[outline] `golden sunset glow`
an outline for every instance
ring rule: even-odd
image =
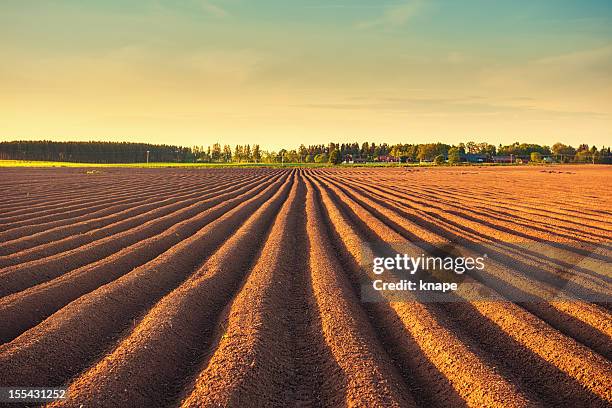
[[[219,141],[230,144],[257,142],[268,148],[335,141],[375,141],[415,143],[434,141],[453,143],[470,140],[506,143],[520,141],[550,144],[554,142],[608,144],[612,138],[612,62],[611,7],[603,2],[498,2],[404,1],[384,3],[349,1],[246,2],[238,0],[125,2],[115,1],[56,1],[26,2],[10,0],[0,5],[1,62],[0,67],[0,139],[101,140],[206,145]]]

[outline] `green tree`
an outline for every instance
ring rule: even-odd
[[[467,152],[470,154],[477,154],[479,151],[478,145],[474,142],[473,141],[469,141],[466,145]]]
[[[233,162],[240,162],[242,158],[243,152],[242,154],[243,149],[241,145],[236,145],[234,151],[233,158]]]
[[[328,162],[328,158],[327,154],[323,153],[319,154],[318,154],[314,157],[314,161],[317,163],[323,163]]]
[[[261,157],[260,146],[257,144],[256,143],[253,147],[252,152],[253,160],[256,162],[254,163],[258,163],[261,161]]]
[[[360,154],[361,157],[367,160],[371,159],[370,154],[370,149],[369,144],[368,142],[364,142],[362,145],[361,149]]]
[[[449,164],[456,164],[460,162],[460,152],[458,148],[454,147],[452,147],[448,152],[448,160]]]
[[[276,162],[277,153],[274,151],[263,151],[262,154],[262,161],[265,163],[272,163]]]
[[[443,155],[439,155],[434,158],[434,164],[436,165],[440,165],[444,164],[445,160]]]
[[[570,159],[573,158],[576,153],[576,149],[571,146],[566,145],[562,143],[558,142],[553,145],[551,150],[554,155],[558,156],[558,159],[562,162],[569,162]]]
[[[542,156],[541,153],[537,152],[532,152],[530,155],[530,160],[533,162],[539,162],[542,160]]]
[[[250,146],[248,143],[245,147],[243,152],[244,158],[247,162],[252,162],[253,160]]]
[[[329,157],[329,163],[336,165],[341,163],[341,156],[338,150],[337,149],[333,149],[330,154]]]
[[[306,155],[307,157],[308,152],[306,148],[303,144],[301,144],[298,149],[298,154],[300,162],[303,161],[305,161]]]
[[[219,143],[214,143],[216,144],[213,144],[211,156],[213,162],[217,162],[220,160],[221,156],[221,147]]]
[[[224,145],[222,157],[223,161],[227,163],[227,162],[231,162],[232,157],[232,153],[231,148],[229,145]]]
[[[287,151],[285,155],[285,162],[290,163],[295,163],[299,161],[298,152],[297,154],[296,150],[289,150],[291,151]]]
[[[430,160],[434,159],[438,155],[443,155],[447,154],[448,150],[451,146],[440,143],[431,143],[429,144],[422,144],[418,146],[417,159],[422,160]]]

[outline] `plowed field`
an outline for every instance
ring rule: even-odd
[[[472,407],[499,406],[603,407],[612,405],[612,309],[610,303],[612,276],[612,169],[598,166],[526,167],[257,169],[0,169],[0,386],[68,386],[69,398],[50,405],[136,407],[179,406],[265,406]],[[452,302],[408,301],[363,301],[362,289],[373,277],[361,258],[364,250],[376,254],[388,243],[405,243],[427,253],[445,253],[452,247],[487,248],[488,263],[485,272],[461,277],[480,293],[495,294],[496,299],[473,300],[458,292]],[[564,289],[572,299],[554,297]]]

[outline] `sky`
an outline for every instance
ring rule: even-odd
[[[612,2],[605,0],[464,0],[399,0],[395,1],[335,0],[182,0],[1,0],[0,11],[0,140],[107,140],[196,145],[257,143],[268,149],[341,141],[403,143],[487,141],[498,145],[517,141],[552,145],[556,143],[610,145],[612,141]]]

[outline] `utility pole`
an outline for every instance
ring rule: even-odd
[[[146,152],[146,163],[149,164],[149,155],[150,151],[148,149]]]

